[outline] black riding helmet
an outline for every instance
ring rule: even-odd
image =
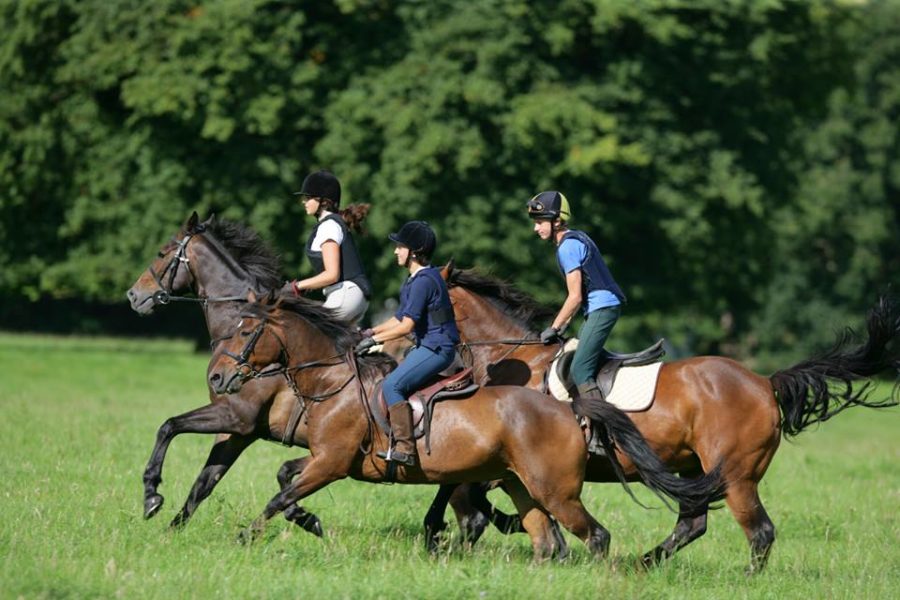
[[[421,221],[411,221],[404,224],[398,232],[389,234],[389,239],[394,242],[409,248],[412,254],[418,257],[430,258],[433,254],[436,248],[436,237],[434,231],[427,222]]]
[[[571,217],[571,212],[568,200],[562,193],[555,191],[546,191],[538,194],[531,199],[527,204],[528,215],[533,219],[561,219],[564,221],[569,221]]]
[[[321,170],[309,174],[304,180],[300,191],[294,194],[309,197],[326,199],[332,202],[334,208],[340,207],[341,189],[340,182],[334,174],[326,170]]]

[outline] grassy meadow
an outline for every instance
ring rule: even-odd
[[[778,534],[767,570],[761,576],[744,576],[749,554],[746,539],[726,508],[711,514],[708,533],[661,568],[647,573],[633,568],[634,559],[669,535],[676,517],[642,489],[638,495],[657,509],[648,511],[633,503],[618,485],[587,485],[584,494],[585,506],[614,534],[610,559],[594,562],[581,542],[568,535],[573,556],[563,563],[532,564],[529,541],[525,535],[505,537],[490,529],[472,551],[462,550],[454,531],[442,553],[432,558],[424,550],[420,523],[436,489],[430,486],[379,486],[349,481],[335,483],[302,503],[321,517],[327,537],[318,540],[282,519],[272,521],[263,540],[246,548],[235,541],[239,529],[257,515],[276,490],[275,473],[283,461],[305,452],[261,441],[248,449],[183,531],[171,532],[166,525],[181,505],[211,446],[212,436],[182,435],[171,444],[160,490],[167,502],[154,520],[142,519],[142,474],[158,428],[166,418],[204,404],[206,358],[180,342],[0,335],[0,449],[0,598],[600,598],[900,598],[900,410],[853,409],[781,446],[760,491]],[[511,511],[511,503],[497,491],[491,499]]]

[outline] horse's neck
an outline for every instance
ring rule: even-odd
[[[229,253],[204,235],[204,243],[198,245],[191,258],[191,267],[196,283],[196,292],[199,296],[214,299],[205,305],[205,315],[210,338],[216,340],[230,335],[240,317],[240,311],[244,304],[243,300],[233,301],[214,301],[219,298],[245,298],[251,289],[258,293],[255,282],[246,270],[237,263]]]
[[[470,315],[465,319],[458,321],[458,325],[467,339],[472,340],[522,339],[534,335],[527,328],[510,318],[487,300],[471,295],[470,302],[475,301],[478,305],[477,310],[482,314],[477,317]]]

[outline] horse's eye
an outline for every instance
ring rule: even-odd
[[[164,254],[161,250],[159,253],[158,251],[158,258],[164,258],[165,255]]]
[[[252,333],[253,332],[247,331],[241,331],[240,334],[243,337],[250,337]]]

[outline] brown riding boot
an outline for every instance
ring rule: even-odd
[[[404,401],[389,407],[390,420],[394,445],[390,452],[377,451],[377,456],[408,466],[415,466],[417,462],[416,448],[415,441],[413,437],[412,410],[408,402]]]

